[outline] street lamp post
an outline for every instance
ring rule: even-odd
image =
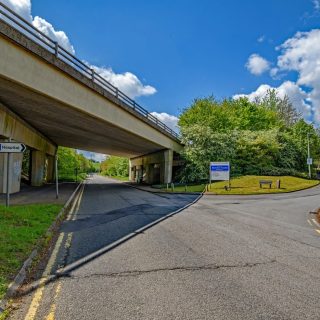
[[[311,179],[311,167],[310,152],[310,135],[311,134],[307,133],[307,141],[308,157],[308,167],[309,175],[309,179]]]

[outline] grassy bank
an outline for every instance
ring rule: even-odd
[[[179,185],[175,186],[173,190],[172,191],[171,185],[169,185],[168,192],[173,192],[171,191],[178,192],[199,192],[199,193],[203,192],[206,186],[205,184],[201,184],[197,185]],[[166,189],[166,187],[162,187],[162,189]]]
[[[105,177],[121,181],[129,181],[129,177],[117,176],[105,176]]]
[[[13,206],[7,209],[3,206],[0,206],[0,299],[3,297],[9,284],[12,280],[37,243],[41,240],[45,242],[44,235],[47,230],[54,220],[62,207],[61,205],[52,205],[41,204],[37,205]]]
[[[76,182],[74,181],[80,182],[86,179],[87,175],[86,173],[80,173],[77,175],[76,175],[72,173],[59,173],[59,182]]]
[[[225,181],[212,183],[208,191],[217,194],[241,194],[245,195],[252,194],[280,193],[296,191],[308,188],[319,184],[319,180],[311,180],[300,178],[288,176],[242,176],[231,180],[231,190],[225,190],[225,186],[227,186],[229,182]],[[268,180],[272,181],[272,186],[269,190],[269,185],[263,185],[263,188],[260,188],[259,183],[260,180]],[[280,180],[281,184],[279,190],[276,186],[277,180]]]
[[[255,194],[278,193],[282,193],[296,191],[308,188],[319,184],[319,180],[311,180],[300,178],[288,176],[244,176],[231,179],[231,188],[227,190],[224,188],[229,185],[227,181],[213,182],[209,188],[209,192],[220,195],[236,194],[245,195]],[[182,185],[174,187],[174,192],[201,192],[205,189],[206,185],[204,184],[200,184],[196,185],[188,185],[186,186]],[[260,188],[259,181],[262,180],[272,180],[272,186],[269,190],[269,185],[263,185],[263,188]],[[277,180],[280,180],[281,184],[279,190],[276,186]],[[172,192],[171,185],[167,191]],[[166,187],[162,185],[162,189],[166,189]]]

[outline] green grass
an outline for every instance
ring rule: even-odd
[[[62,206],[58,205],[36,204],[37,205],[14,206],[7,209],[3,206],[0,206],[0,299],[3,297],[9,284],[13,279],[25,260],[30,254],[34,247],[41,239],[45,240],[43,236],[56,217]]]
[[[129,177],[117,176],[106,176],[106,177],[117,180],[122,181],[129,181]]]
[[[65,173],[59,173],[59,182],[75,182],[77,178],[77,182],[80,182],[86,179],[87,175],[86,173],[80,173],[76,176],[75,174]]]
[[[173,192],[197,192],[202,193],[206,186],[205,184],[202,184],[198,185],[187,185],[186,189],[184,185],[180,186],[175,186]],[[172,192],[172,190],[170,186],[169,187],[168,192]],[[162,187],[162,189],[166,189],[166,187]]]
[[[209,192],[221,195],[228,194],[235,194],[246,195],[255,194],[278,193],[282,193],[295,191],[305,189],[319,184],[319,180],[311,180],[300,178],[288,176],[243,176],[237,178],[231,179],[231,188],[228,192],[224,187],[228,185],[227,181],[212,183]],[[260,188],[259,184],[259,180],[273,180],[272,187],[270,190],[268,185],[263,185],[263,188]],[[276,181],[280,179],[281,183],[281,188],[279,189],[276,188]]]

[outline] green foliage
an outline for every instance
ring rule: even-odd
[[[87,173],[94,172],[99,172],[99,164],[92,160],[85,158],[82,154],[78,154],[75,149],[68,148],[64,147],[58,147],[58,171],[60,180],[76,180],[76,178],[81,179],[81,180],[85,179]]]
[[[9,283],[12,281],[16,273],[22,265],[24,260],[28,257],[35,246],[43,236],[56,217],[62,206],[61,205],[43,204],[38,204],[34,205],[12,206],[9,208],[5,208],[4,206],[0,206],[0,263],[0,298],[2,298],[6,291]]]
[[[298,175],[303,176],[307,168],[306,162],[307,154],[307,135],[310,134],[311,156],[317,160],[320,156],[320,140],[318,132],[312,125],[305,122],[294,108],[287,97],[280,99],[274,91],[270,90],[266,96],[262,99],[251,102],[246,98],[241,98],[237,100],[224,100],[220,103],[211,97],[202,99],[196,99],[190,107],[185,109],[178,120],[184,145],[183,157],[187,160],[180,177],[183,182],[197,181],[208,178],[208,166],[210,161],[230,161],[233,175],[255,174],[286,175]]]
[[[102,174],[107,176],[122,177],[127,177],[129,173],[129,160],[126,158],[114,156],[109,156],[106,160],[102,162],[100,166],[101,172]]]

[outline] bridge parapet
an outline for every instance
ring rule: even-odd
[[[180,142],[178,134],[150,113],[144,108],[113,85],[89,66],[69,52],[49,37],[36,28],[5,5],[0,2],[0,34],[8,38],[26,49],[39,56],[47,62],[55,66],[102,95],[124,109],[176,141]]]

